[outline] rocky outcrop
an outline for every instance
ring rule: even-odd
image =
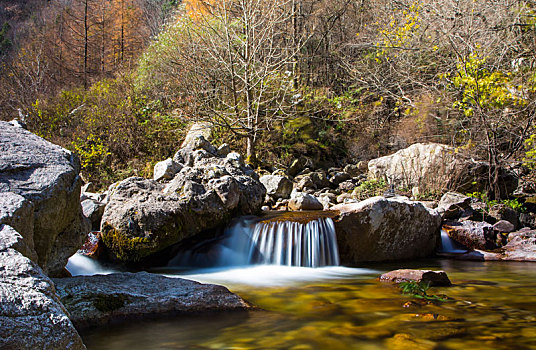
[[[69,257],[74,254],[83,242],[89,229],[88,224],[83,216],[80,204],[80,189],[81,181],[79,175],[80,166],[77,158],[72,153],[29,132],[5,122],[0,122],[0,199],[0,223],[12,225],[24,238],[30,250],[28,255],[40,265],[45,273],[53,275],[61,273]]]
[[[427,283],[431,286],[449,286],[452,284],[447,275],[444,271],[422,270],[400,269],[384,273],[379,277],[380,281],[386,281],[398,283],[414,281],[415,282]]]
[[[203,284],[180,278],[169,278],[144,272],[136,273],[117,273],[106,275],[80,276],[69,278],[55,279],[57,292],[65,306],[69,311],[71,319],[78,329],[90,326],[101,326],[108,323],[128,319],[137,319],[149,316],[161,315],[171,315],[181,313],[197,313],[219,311],[246,310],[251,307],[248,303],[222,286],[207,284]]]
[[[411,188],[418,187],[421,191],[426,190],[438,192],[448,189],[456,190],[463,193],[481,191],[485,188],[489,170],[489,164],[467,158],[456,152],[454,148],[446,145],[432,143],[428,144],[417,143],[388,156],[382,157],[368,161],[369,178],[382,179],[387,179],[389,183],[399,187]],[[500,168],[500,179],[499,183],[502,196],[506,196],[517,188],[517,177],[506,169]]]
[[[8,225],[0,225],[0,349],[30,350],[37,349],[69,349],[74,350],[85,349],[81,339],[67,315],[66,311],[55,293],[54,283],[43,273],[40,267],[22,254],[20,254],[29,248],[21,235]]]
[[[339,216],[335,221],[341,263],[353,265],[364,261],[381,261],[411,259],[429,256],[433,253],[440,236],[441,216],[433,210],[428,209],[418,202],[395,198],[374,197],[358,203],[338,205],[331,208],[340,212]]]
[[[110,188],[107,205],[102,220],[101,228],[103,241],[117,259],[124,262],[137,262],[172,245],[203,231],[225,225],[235,216],[254,214],[260,210],[266,193],[264,186],[257,180],[252,169],[245,165],[239,154],[232,152],[223,157],[218,155],[218,151],[202,137],[198,137],[190,143],[188,147],[180,150],[173,158],[177,161],[182,161],[183,167],[170,182],[162,183],[137,177],[129,178]]]
[[[153,177],[154,180],[157,181],[164,179],[166,180],[170,180],[174,177],[177,172],[181,170],[182,166],[174,161],[170,158],[166,159],[166,160],[159,162],[154,166]]]

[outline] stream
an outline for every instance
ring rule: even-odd
[[[473,262],[442,259],[431,259],[402,263],[379,263],[364,265],[358,268],[334,267],[309,268],[266,265],[195,270],[167,269],[152,271],[166,275],[193,279],[201,282],[222,284],[262,310],[233,313],[222,313],[199,316],[186,315],[172,318],[131,322],[82,332],[82,337],[89,350],[189,349],[415,349],[536,349],[536,269],[534,263],[498,262]],[[428,304],[404,294],[394,284],[378,282],[377,278],[381,273],[399,268],[441,269],[446,271],[454,285],[450,287],[431,288],[427,294],[448,295],[449,301],[434,304]]]

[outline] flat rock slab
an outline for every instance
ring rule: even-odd
[[[248,303],[222,286],[209,284],[204,284],[180,278],[170,278],[145,272],[131,273],[126,272],[106,275],[82,276],[68,278],[54,279],[58,295],[70,314],[72,321],[78,329],[93,326],[100,326],[124,320],[185,313],[198,313],[222,311],[242,311],[252,308]]]
[[[398,283],[414,281],[415,282],[428,282],[432,286],[448,286],[453,285],[444,271],[421,270],[403,269],[399,269],[381,275],[379,278],[382,281],[386,281]]]

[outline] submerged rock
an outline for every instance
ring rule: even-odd
[[[398,283],[411,281],[429,283],[430,286],[449,286],[452,284],[447,275],[444,271],[420,270],[403,269],[399,269],[382,274],[379,278],[382,281],[386,281]]]
[[[0,225],[0,349],[30,350],[37,349],[68,349],[72,350],[85,349],[81,339],[67,315],[66,311],[55,293],[54,284],[43,272],[39,266],[18,251],[27,249],[23,237],[11,227],[7,225]]]
[[[108,202],[102,219],[101,230],[104,243],[118,260],[131,263],[137,262],[202,231],[226,225],[232,217],[258,213],[264,201],[266,191],[264,187],[255,177],[254,171],[245,165],[240,155],[231,152],[224,157],[211,153],[213,146],[201,137],[193,139],[186,149],[177,151],[176,158],[185,160],[191,166],[184,166],[169,183],[161,183],[153,180],[136,177],[126,179],[109,190]]]
[[[69,278],[55,279],[57,292],[71,316],[71,319],[78,329],[90,326],[100,326],[113,322],[159,315],[170,315],[182,313],[195,313],[219,311],[235,311],[246,310],[251,307],[248,303],[222,286],[200,283],[180,278],[170,278],[145,272],[131,273],[124,272],[106,275],[80,276]]]
[[[420,203],[398,198],[374,197],[358,203],[336,205],[331,210],[338,210],[340,214],[335,223],[341,263],[353,265],[365,261],[380,261],[412,259],[430,256],[434,251],[440,236],[441,217],[438,213],[425,207]]]
[[[5,122],[0,122],[0,197],[9,196],[10,200],[2,200],[2,212],[13,212],[7,216],[0,213],[0,217],[10,217],[0,222],[12,224],[21,234],[36,257],[36,261],[45,273],[54,275],[62,272],[68,258],[73,255],[83,242],[89,228],[83,216],[80,201],[80,192],[81,180],[79,176],[80,165],[77,157],[70,152],[27,131]]]

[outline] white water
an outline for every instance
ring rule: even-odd
[[[205,269],[194,271],[188,273],[166,274],[167,277],[178,277],[193,280],[202,283],[212,283],[224,285],[230,288],[240,285],[251,286],[259,286],[263,287],[297,285],[303,283],[315,281],[342,279],[354,279],[359,277],[368,278],[364,275],[377,274],[378,272],[373,270],[361,268],[352,268],[337,266],[333,266],[316,268],[267,265],[258,265],[256,266],[232,268],[209,269]]]
[[[97,261],[93,259],[83,255],[77,253],[69,258],[66,268],[71,274],[73,276],[85,275],[106,274],[117,272],[116,270],[105,268]]]
[[[189,250],[180,252],[167,266],[213,267],[257,265],[273,265],[310,267],[333,266],[339,265],[339,260],[337,243],[333,221],[329,218],[318,218],[305,223],[301,223],[293,221],[273,221],[265,223],[249,218],[242,218],[230,226],[224,233],[224,238],[218,241],[201,244]]]
[[[466,253],[468,249],[466,249],[455,241],[451,239],[446,231],[442,229],[441,232],[441,252],[446,253]]]

